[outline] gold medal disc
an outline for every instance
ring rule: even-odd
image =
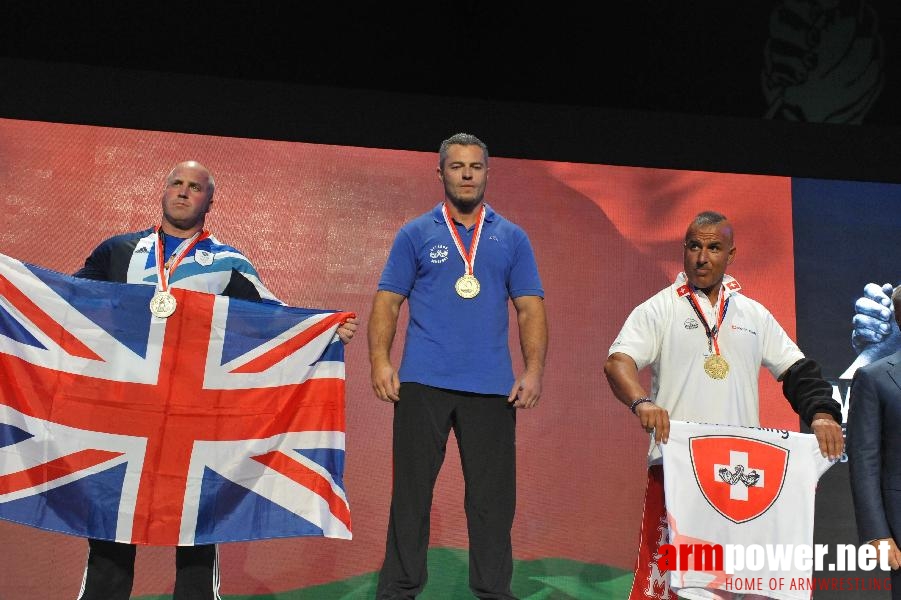
[[[162,318],[166,318],[172,315],[176,311],[177,302],[174,296],[167,291],[157,291],[153,296],[149,304],[150,310],[154,317]]]
[[[729,364],[720,354],[712,354],[704,360],[704,369],[708,376],[714,379],[725,379],[729,370]]]
[[[475,276],[468,274],[462,276],[456,281],[455,286],[456,293],[463,298],[468,299],[474,298],[480,291],[480,284],[478,280]]]

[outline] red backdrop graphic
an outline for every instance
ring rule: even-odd
[[[0,253],[63,272],[74,272],[97,243],[109,236],[158,223],[163,180],[174,163],[194,158],[211,169],[218,185],[207,225],[217,237],[247,253],[267,284],[283,301],[296,306],[350,310],[359,314],[363,330],[347,349],[347,488],[354,521],[354,540],[294,539],[224,545],[221,550],[224,594],[248,594],[284,591],[372,572],[381,564],[390,493],[391,406],[377,400],[370,390],[365,328],[378,278],[397,228],[440,202],[443,190],[436,176],[437,151],[430,153],[233,138],[6,120],[0,120]],[[749,295],[763,302],[794,337],[794,292],[790,182],[789,178],[548,162],[491,157],[487,199],[497,211],[523,227],[532,240],[545,287],[551,339],[540,408],[519,413],[517,434],[518,502],[513,541],[516,559],[558,557],[631,569],[636,549],[645,474],[646,436],[628,410],[613,398],[601,371],[607,350],[631,308],[668,284],[681,269],[681,239],[688,221],[699,211],[712,208],[728,215],[736,227],[737,258],[730,270]],[[16,550],[6,554],[0,593],[3,600],[74,596],[80,583],[86,551],[85,541],[0,522],[0,540]],[[467,547],[460,463],[453,443],[435,491],[431,545]],[[162,593],[172,588],[172,549],[141,548],[134,594]],[[797,421],[769,374],[762,374],[763,425],[796,429]],[[399,361],[405,323],[403,313],[393,355]],[[510,340],[516,369],[521,363],[515,333]]]

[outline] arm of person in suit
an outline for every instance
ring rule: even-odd
[[[882,489],[882,449],[883,439],[882,407],[873,374],[867,368],[857,370],[852,382],[847,430],[847,438],[851,487],[858,533],[862,542],[876,545],[882,540],[890,540],[890,565],[894,549],[895,569],[898,562],[897,546],[892,536],[885,510]]]
[[[897,570],[901,565],[901,553],[893,538],[885,538],[870,541],[869,544],[876,548],[878,553],[882,551],[882,546],[885,545],[887,552],[887,560],[889,567],[893,570]],[[880,564],[882,563],[882,555],[876,554],[879,556]]]

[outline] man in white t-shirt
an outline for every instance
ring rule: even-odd
[[[832,388],[821,376],[819,366],[804,355],[764,306],[744,295],[738,282],[724,272],[736,255],[732,226],[724,215],[707,210],[697,215],[687,228],[683,249],[684,269],[675,282],[634,309],[610,348],[604,371],[614,395],[636,415],[645,430],[654,434],[649,452],[649,471],[638,570],[632,592],[632,598],[653,596],[654,589],[667,598],[668,588],[655,584],[663,579],[652,569],[644,573],[653,561],[653,529],[659,527],[660,515],[654,513],[654,507],[662,508],[662,472],[656,443],[666,443],[669,433],[669,419],[730,425],[759,426],[758,376],[763,365],[783,384],[783,391],[793,408],[816,436],[822,455],[834,460],[843,452],[840,405],[832,398]],[[653,369],[650,394],[639,381],[639,370],[649,366]]]

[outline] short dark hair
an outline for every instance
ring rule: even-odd
[[[486,144],[474,135],[466,133],[457,133],[442,142],[439,149],[439,168],[443,168],[444,164],[446,160],[449,146],[454,145],[474,145],[478,146],[482,149],[484,156],[486,165],[487,165],[489,153]]]
[[[726,222],[731,236],[733,234],[731,225],[728,225],[728,220],[726,216],[717,212],[708,210],[697,214],[686,229],[685,238],[684,240],[687,245],[689,233],[694,229],[711,226],[716,226]]]

